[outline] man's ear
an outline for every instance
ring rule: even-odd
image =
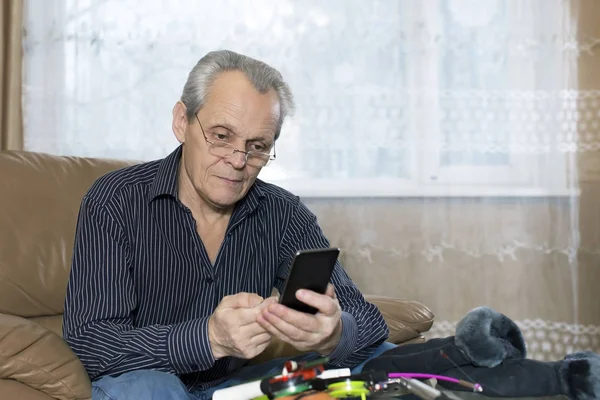
[[[185,143],[188,121],[186,114],[186,107],[180,100],[173,106],[172,116],[173,114],[172,123],[172,129],[177,139],[181,143]]]

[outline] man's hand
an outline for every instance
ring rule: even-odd
[[[228,356],[232,356],[245,359],[253,358],[262,352],[268,346],[273,336],[256,322],[257,317],[263,310],[276,301],[273,297],[265,300],[259,295],[248,293],[240,293],[238,294],[224,297],[215,310],[208,323],[208,336],[214,358],[218,359]]]
[[[257,322],[268,332],[301,351],[315,351],[323,355],[329,355],[336,347],[341,337],[342,328],[341,317],[341,309],[335,294],[334,287],[329,283],[326,293],[322,295],[308,290],[299,290],[296,295],[299,300],[316,308],[318,312],[314,315],[297,311],[279,304],[272,304],[264,308],[257,318]]]

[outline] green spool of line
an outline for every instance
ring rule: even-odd
[[[371,392],[367,389],[364,381],[347,381],[343,382],[339,382],[328,385],[328,393],[331,397],[338,398],[343,398],[351,396],[354,397],[359,397],[363,400],[366,400],[366,396]]]
[[[288,388],[283,390],[276,393],[275,398],[277,398],[294,395],[308,390],[312,387],[308,384],[300,384],[298,385],[293,385]]]

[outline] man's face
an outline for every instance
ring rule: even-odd
[[[216,156],[204,136],[211,142],[224,141],[239,150],[269,152],[273,146],[280,110],[278,97],[274,89],[264,94],[258,93],[242,72],[232,71],[220,74],[211,85],[206,103],[198,113],[196,119],[189,121],[185,118],[185,107],[181,102],[175,106],[173,128],[178,140],[183,144],[183,168],[198,195],[213,208],[228,208],[244,197],[262,168],[246,163],[245,153],[237,152],[226,157]],[[181,114],[187,123],[181,124]]]

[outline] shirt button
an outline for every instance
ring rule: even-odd
[[[206,279],[205,277],[205,281],[207,284],[211,284],[215,282],[214,281],[212,277],[207,277]]]

